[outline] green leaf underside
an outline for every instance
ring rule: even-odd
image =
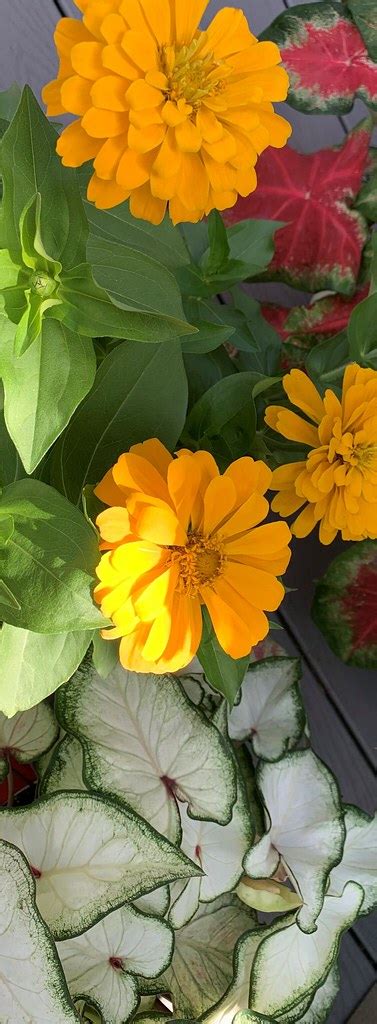
[[[96,484],[118,457],[132,445],[155,435],[169,448],[174,449],[184,424],[187,405],[187,382],[179,342],[172,342],[151,347],[128,342],[119,346],[107,356],[98,370],[93,388],[73,418],[57,447],[53,471],[54,484],[72,501],[79,503],[83,487],[88,483]]]
[[[36,895],[39,910],[56,940],[62,940],[82,933],[112,910],[176,878],[189,877],[197,872],[196,866],[131,810],[121,806],[117,800],[95,794],[71,792],[44,797],[29,807],[0,811],[0,825],[2,838],[21,849],[36,875]]]
[[[158,830],[175,842],[180,841],[181,827],[177,800],[188,801],[190,814],[196,818],[225,824],[230,820],[236,796],[235,775],[231,751],[215,727],[211,725],[200,711],[192,706],[177,680],[172,677],[145,676],[124,671],[120,666],[105,680],[101,679],[90,664],[85,664],[69,685],[59,692],[57,699],[57,713],[62,726],[81,740],[84,751],[84,780],[90,787],[115,793],[129,804]]]
[[[5,587],[0,590],[0,609],[5,620],[12,625],[37,632],[52,633],[100,628],[104,621],[91,596],[95,567],[98,562],[98,547],[95,533],[82,514],[52,488],[37,480],[25,479],[5,487],[0,499],[0,517],[13,515],[15,529],[7,545],[0,550],[0,576]]]
[[[0,711],[10,718],[18,712],[32,708],[56,690],[71,677],[84,657],[93,635],[90,631],[85,631],[57,634],[41,634],[18,628],[4,622],[0,635],[0,658],[2,669],[2,680],[0,692]]]

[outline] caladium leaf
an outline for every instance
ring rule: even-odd
[[[345,809],[345,818],[346,836],[342,859],[338,865],[332,869],[329,881],[329,893],[333,895],[339,895],[343,890],[345,883],[351,880],[356,882],[362,886],[364,891],[364,897],[359,913],[366,914],[373,910],[377,902],[377,880],[376,863],[377,831],[377,815],[371,817],[359,808],[348,804]]]
[[[299,1018],[301,1024],[324,1024],[328,1020],[328,1016],[333,1003],[338,993],[340,985],[339,972],[337,964],[335,963],[323,985],[318,988],[309,1007],[302,1017]],[[284,1024],[287,1018],[284,1016],[278,1019]]]
[[[179,842],[181,833],[179,801],[188,801],[190,815],[226,824],[230,820],[236,796],[235,772],[230,748],[214,726],[210,724],[200,710],[192,705],[175,678],[130,673],[118,666],[106,680],[102,680],[91,665],[83,665],[69,685],[59,692],[57,700],[57,715],[63,727],[81,740],[84,751],[84,779],[90,787],[115,793],[129,804],[158,830],[173,841]]]
[[[253,663],[250,667],[242,685],[240,702],[229,712],[228,725],[230,738],[241,742],[250,739],[255,755],[269,761],[278,760],[288,750],[296,745],[305,727],[305,714],[298,684],[301,674],[300,660],[291,658],[273,657]]]
[[[362,252],[367,235],[365,219],[355,210],[350,208],[360,189],[368,156],[371,126],[365,121],[348,136],[340,147],[323,149],[313,154],[301,154],[289,147],[282,150],[271,150],[261,156],[258,165],[258,189],[249,197],[239,199],[235,207],[225,214],[227,224],[249,217],[269,217],[285,221],[287,225],[277,231],[275,237],[275,253],[267,275],[283,280],[292,285],[314,291],[329,289],[352,295],[359,274]]]
[[[287,370],[296,367],[303,368],[309,351],[315,346],[335,336],[341,331],[346,330],[350,316],[355,306],[367,296],[369,289],[368,284],[357,290],[353,298],[348,298],[341,295],[332,295],[312,301],[309,305],[298,306],[289,308],[268,304],[262,306],[263,315],[279,334],[282,342],[281,357],[283,368]]]
[[[21,849],[30,865],[36,881],[37,906],[55,938],[62,940],[83,932],[111,910],[167,882],[197,873],[196,867],[180,852],[130,810],[120,806],[118,801],[95,794],[70,792],[60,793],[44,798],[30,806],[0,811],[0,835]]]
[[[40,795],[46,795],[67,790],[86,791],[87,789],[83,780],[83,752],[79,740],[72,736],[67,735],[62,738],[55,748],[40,783]]]
[[[23,1024],[34,1024],[38,1021],[48,1024],[75,1024],[80,1018],[71,1001],[53,941],[36,907],[34,879],[21,852],[2,840],[0,846],[0,996],[2,1021]]]
[[[9,757],[13,756],[20,764],[29,763],[50,749],[56,740],[58,733],[58,726],[51,708],[42,703],[32,709],[18,714],[9,720],[0,712],[0,777],[4,778],[8,770]]]
[[[377,148],[371,149],[365,175],[366,179],[357,197],[355,206],[363,216],[374,224],[377,219]]]
[[[314,3],[305,3],[283,12],[261,36],[277,43],[280,49],[283,63],[289,75],[290,83],[288,102],[298,110],[321,113],[345,113],[352,109],[355,98],[359,97],[372,107],[377,108],[377,66],[370,56],[357,26],[343,4],[325,1]],[[355,7],[360,5],[360,0],[355,0]]]
[[[154,915],[158,917],[165,917],[169,908],[170,898],[170,893],[169,886],[162,886],[144,896],[139,897],[134,903],[135,907],[147,914]]]
[[[342,808],[336,783],[333,776],[327,768],[311,750],[291,752],[274,764],[263,763],[257,770],[258,785],[265,805],[267,834],[249,852],[244,861],[245,872],[252,877],[265,878],[275,873],[280,858],[291,880],[303,899],[303,905],[298,914],[299,926],[306,931],[313,930],[324,899],[327,881],[331,868],[340,861],[343,849],[345,834]]]
[[[330,646],[344,662],[364,668],[375,668],[377,664],[377,542],[366,540],[352,546],[334,560],[324,576],[317,586],[312,611],[313,619],[325,636]]]
[[[223,999],[203,1017],[204,1024],[232,1024],[235,1012],[249,1008],[254,1012],[277,1018],[280,1024],[292,1024],[296,1021],[307,1020],[307,1024],[319,1024],[320,1017],[304,1017],[317,997],[317,1004],[329,999],[323,988],[336,963],[341,936],[357,918],[362,900],[362,888],[350,881],[340,897],[326,897],[315,932],[308,934],[301,930],[293,913],[278,919],[266,928],[259,926],[241,937],[235,948],[233,980]],[[334,992],[334,973],[331,979],[331,999]]]
[[[357,26],[365,42],[368,51],[373,61],[377,63],[377,29],[375,4],[374,0],[346,0],[349,9],[353,19]]]
[[[241,934],[252,927],[254,918],[253,912],[242,906],[234,895],[229,893],[204,906],[200,906],[192,920],[175,933],[175,947],[171,965],[158,981],[160,985],[159,991],[169,991],[172,997],[174,1014],[178,1016],[197,1017],[207,1012],[211,1006],[221,998],[232,980],[232,951]]]
[[[264,913],[269,913],[286,912],[290,910],[298,908],[302,903],[302,899],[285,885],[274,880],[266,879],[252,879],[245,875],[241,878],[236,891],[239,898],[244,904]]]
[[[87,998],[102,1014],[106,1024],[126,1024],[137,1008],[139,1001],[139,987],[138,978],[154,978],[168,967],[173,953],[174,939],[173,931],[166,922],[144,915],[132,907],[124,906],[105,917],[86,932],[74,938],[58,943],[57,947],[72,998]]]
[[[168,917],[175,928],[180,928],[195,912],[200,902],[211,902],[219,896],[234,889],[242,874],[242,864],[255,832],[249,813],[246,796],[242,780],[238,778],[238,797],[234,807],[231,821],[225,826],[212,822],[195,820],[188,814],[185,806],[181,806],[182,840],[182,848],[188,857],[200,866],[204,872],[203,876],[189,881],[182,894],[176,892],[176,887],[172,885],[172,903]]]
[[[89,646],[92,634],[90,630],[59,634],[42,634],[22,629],[4,622],[0,634],[0,658],[2,673],[2,679],[0,695],[0,709],[8,717],[12,718],[17,712],[27,710],[52,693],[72,676],[83,659]]]

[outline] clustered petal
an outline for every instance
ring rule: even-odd
[[[206,31],[197,29],[209,0],[74,0],[83,13],[82,21],[65,17],[59,22],[54,37],[61,62],[57,79],[45,87],[43,95],[50,116],[72,113],[78,118],[63,131],[56,146],[64,164],[76,167],[93,159],[95,169],[88,188],[88,198],[100,208],[110,208],[129,198],[132,215],[159,224],[168,208],[174,222],[197,221],[214,208],[221,210],[234,206],[238,195],[247,196],[256,188],[255,166],[259,154],[269,146],[284,147],[291,130],[289,124],[273,110],[273,102],[287,98],[288,76],[280,65],[280,51],[273,42],[260,42],[251,34],[244,12],[230,7],[219,11]]]
[[[341,400],[332,390],[326,390],[323,400],[314,385],[302,370],[295,369],[283,378],[283,387],[290,401],[306,418],[284,407],[272,406],[266,410],[266,421],[269,426],[288,439],[308,445],[310,450],[305,460],[278,467],[273,474],[271,488],[279,492],[273,501],[272,508],[284,517],[300,511],[292,527],[292,533],[300,538],[309,534],[318,522],[320,539],[323,544],[331,543],[339,531],[344,540],[377,539],[377,371],[360,367],[354,363],[347,366],[344,375]]]
[[[103,633],[106,639],[121,638],[120,659],[124,667],[136,671],[161,673],[178,670],[189,664],[199,648],[202,632],[202,605],[207,607],[220,645],[233,658],[243,657],[268,633],[269,625],[265,611],[274,611],[282,601],[284,589],[277,577],[286,570],[290,557],[290,530],[284,522],[261,525],[270,508],[264,495],[270,483],[272,473],[264,463],[246,457],[234,462],[222,476],[213,457],[206,451],[191,452],[183,448],[174,459],[158,440],[151,439],[123,454],[97,487],[95,493],[107,507],[97,518],[103,554],[97,570],[99,581],[94,594],[105,616],[112,620],[114,626]]]

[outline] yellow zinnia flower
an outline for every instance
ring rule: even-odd
[[[280,49],[272,42],[258,42],[249,29],[245,15],[238,9],[224,8],[215,17],[206,32],[197,28],[209,0],[74,0],[83,13],[83,22],[64,17],[58,24],[54,37],[61,62],[57,79],[44,88],[43,97],[51,117],[67,112],[79,116],[59,137],[57,149],[65,166],[77,167],[89,160],[94,160],[94,174],[89,184],[88,198],[100,208],[110,208],[129,198],[132,215],[160,224],[168,207],[173,222],[197,221],[213,209],[223,210],[234,205],[238,195],[247,196],[256,188],[255,165],[259,154],[268,146],[283,147],[291,132],[290,125],[273,110],[272,102],[286,99],[289,78],[280,64]]]
[[[279,467],[274,471],[271,487],[280,493],[273,499],[272,508],[284,517],[302,509],[292,527],[292,533],[303,538],[320,522],[319,536],[323,544],[330,544],[340,530],[343,540],[377,539],[377,371],[350,364],[345,369],[341,401],[330,389],[321,398],[316,388],[303,371],[295,369],[283,378],[283,385],[289,400],[305,414],[305,419],[285,407],[271,406],[266,411],[266,423],[286,438],[308,445],[311,450],[304,460]]]
[[[199,648],[202,632],[202,604],[207,607],[220,645],[233,658],[245,657],[254,645],[266,636],[270,625],[264,611],[276,610],[284,597],[284,588],[276,577],[285,571],[290,557],[290,530],[285,523],[261,524],[270,508],[264,494],[270,484],[271,472],[264,463],[245,458],[235,461],[222,476],[212,456],[206,451],[190,452],[182,449],[174,459],[157,439],[153,439],[134,447],[121,457],[96,488],[96,495],[109,507],[96,519],[105,552],[97,569],[99,581],[94,594],[105,616],[113,620],[114,627],[104,633],[105,639],[121,638],[120,659],[124,667],[137,671],[161,673],[179,670],[189,664]]]

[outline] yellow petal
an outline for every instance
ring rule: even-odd
[[[138,593],[134,603],[136,613],[142,621],[152,622],[161,612],[165,605],[169,603],[169,595],[171,595],[178,581],[178,567],[174,566],[166,569],[162,572]]]
[[[183,123],[186,119],[192,108],[189,108],[187,113],[186,106],[179,107],[169,99],[164,105],[161,111],[161,115],[166,124],[170,127],[175,127]]]
[[[222,138],[224,129],[221,123],[215,116],[214,112],[205,107],[204,103],[199,109],[197,113],[197,126],[202,136],[207,142],[212,143],[218,142]]]
[[[139,154],[129,149],[123,154],[118,167],[116,178],[118,185],[130,191],[137,188],[147,182],[150,175],[151,161],[149,155]]]
[[[168,487],[180,524],[186,532],[190,522],[191,514],[199,489],[201,481],[200,470],[198,464],[191,458],[182,458],[173,460],[170,464],[168,471]]]
[[[172,129],[168,129],[163,142],[153,164],[153,172],[158,177],[165,178],[169,178],[176,175],[180,170],[182,159],[181,154],[177,146],[175,138],[175,133]]]
[[[61,98],[61,82],[58,80],[53,80],[42,88],[42,99],[46,106],[47,110],[47,115],[51,117],[60,115],[66,112],[66,108],[63,104]]]
[[[259,114],[262,125],[267,129],[269,136],[269,144],[275,148],[283,148],[287,142],[292,133],[292,126],[286,119],[272,110],[271,112],[260,110]]]
[[[110,13],[102,20],[101,27],[101,34],[104,40],[109,44],[120,43],[125,31],[125,23],[120,14],[114,13]]]
[[[314,505],[308,504],[303,510],[292,525],[292,534],[297,537],[302,538],[307,536],[314,528],[316,524],[315,511]]]
[[[255,493],[249,498],[231,515],[226,523],[221,526],[221,535],[224,537],[234,537],[249,530],[266,518],[269,510],[269,506],[267,501],[262,495]]]
[[[189,210],[191,208],[197,209],[204,208],[207,202],[209,186],[208,176],[203,163],[199,155],[187,153],[183,155],[179,177],[178,190],[178,197],[183,205]]]
[[[72,48],[76,45],[82,42],[86,42],[90,41],[90,34],[82,21],[72,18],[62,18],[57,25],[54,34],[54,39],[59,55],[70,55]]]
[[[268,466],[259,460],[255,461],[249,457],[243,457],[233,462],[227,469],[225,473],[225,477],[229,477],[233,482],[236,488],[238,506],[248,499],[255,491],[260,494],[264,494],[269,487],[271,482],[272,473]]]
[[[138,69],[131,59],[127,57],[125,52],[119,44],[112,44],[103,48],[102,57],[103,69],[107,69],[125,78],[127,88],[127,82],[136,80],[140,73]]]
[[[234,484],[230,477],[222,476],[214,478],[209,484],[204,495],[204,512],[202,528],[204,534],[209,535],[217,530],[221,530],[221,525],[227,518],[234,508],[236,501],[237,492]]]
[[[127,132],[125,134],[108,139],[101,147],[94,161],[94,168],[98,177],[107,181],[115,179],[117,168],[121,157],[128,146],[128,135]]]
[[[132,60],[134,64],[144,72],[153,69],[158,69],[158,53],[156,44],[149,32],[127,31],[122,40],[122,47],[128,57]]]
[[[126,94],[127,84],[121,76],[107,74],[96,81],[91,89],[91,97],[93,106],[112,111],[125,112],[127,105],[125,95]]]
[[[153,196],[148,181],[148,183],[132,192],[130,199],[130,213],[136,218],[140,218],[157,226],[162,223],[166,212],[166,200]]]
[[[96,523],[102,538],[110,543],[121,543],[130,532],[130,525],[128,511],[123,507],[118,506],[107,509],[97,517]]]
[[[143,442],[137,443],[130,448],[130,453],[138,455],[147,460],[159,473],[164,480],[167,480],[168,471],[169,467],[173,460],[173,457],[163,443],[158,438],[152,438]]]
[[[126,93],[127,102],[129,103],[130,107],[136,110],[158,107],[162,101],[162,93],[158,90],[148,85],[143,79],[138,79],[131,84]]]
[[[133,125],[130,125],[128,136],[128,143],[131,149],[139,153],[146,153],[152,151],[162,144],[166,131],[165,125],[157,124],[140,129],[136,129]]]
[[[169,0],[143,0],[142,4],[144,15],[155,37],[159,44],[166,44],[171,42],[171,10]]]
[[[91,94],[92,82],[78,75],[74,75],[65,80],[61,86],[61,96],[62,102],[66,110],[76,115],[83,115],[91,104]]]
[[[258,608],[254,606],[233,588],[225,576],[222,576],[217,579],[215,586],[216,593],[220,596],[227,606],[233,609],[240,619],[246,623],[248,627],[250,636],[250,647],[252,647],[265,638],[269,631],[269,622],[264,612]]]
[[[175,22],[175,38],[178,45],[181,46],[191,43],[193,36],[208,5],[208,0],[179,0],[175,0],[173,7],[173,15]]]
[[[304,462],[296,462],[277,467],[272,474],[271,485],[271,489],[276,490],[290,490],[294,484],[299,474],[305,469],[306,463]]]
[[[207,31],[207,35],[208,41],[206,50],[216,52],[216,60],[226,57],[243,49],[249,46],[252,41],[257,42],[250,30],[246,16],[242,11],[234,8],[227,7],[222,9],[216,14]]]
[[[318,432],[315,427],[304,420],[295,413],[283,407],[271,406],[266,409],[265,416],[265,420],[268,425],[288,439],[298,441],[315,449],[319,443]]]
[[[202,139],[199,129],[191,120],[188,119],[177,126],[175,130],[175,136],[177,144],[180,150],[184,152],[197,152],[201,149]]]
[[[208,587],[202,589],[202,597],[207,608],[220,646],[233,658],[237,659],[245,656],[250,652],[252,640],[249,625],[234,611],[232,606],[226,603],[218,593]]]
[[[277,522],[275,523],[269,523],[255,528],[241,538],[228,540],[225,546],[227,556],[233,559],[242,558],[246,556],[256,555],[258,557],[262,557],[270,555],[288,545],[291,539],[291,533],[287,524],[283,522]]]
[[[254,606],[262,610],[275,611],[280,605],[284,597],[284,586],[272,574],[258,569],[253,566],[232,561],[228,558],[224,572],[226,578],[233,588]]]
[[[66,127],[58,139],[56,148],[64,166],[73,167],[78,167],[89,160],[96,156],[101,144],[98,140],[89,136],[83,128],[80,121],[75,121]]]
[[[72,65],[77,74],[82,76],[91,80],[95,80],[103,74],[102,52],[103,48],[99,42],[90,42],[79,42],[72,48],[71,55]]]
[[[99,108],[92,106],[85,114],[82,120],[82,125],[87,134],[96,139],[104,139],[117,136],[122,134],[128,129],[128,117],[126,113],[122,113]]]
[[[119,205],[129,197],[129,192],[121,187],[114,181],[101,180],[95,173],[91,179],[88,186],[87,194],[89,201],[93,202],[98,209],[109,209]]]
[[[325,410],[323,401],[316,388],[305,372],[299,369],[293,369],[290,373],[284,376],[283,381],[283,387],[291,403],[300,409],[311,419],[316,423],[319,423],[325,414]]]
[[[171,611],[170,606],[165,606],[151,625],[149,630],[148,637],[144,645],[142,653],[146,662],[157,662],[164,654],[170,638],[172,624]],[[156,671],[153,665],[149,665],[149,671]]]

